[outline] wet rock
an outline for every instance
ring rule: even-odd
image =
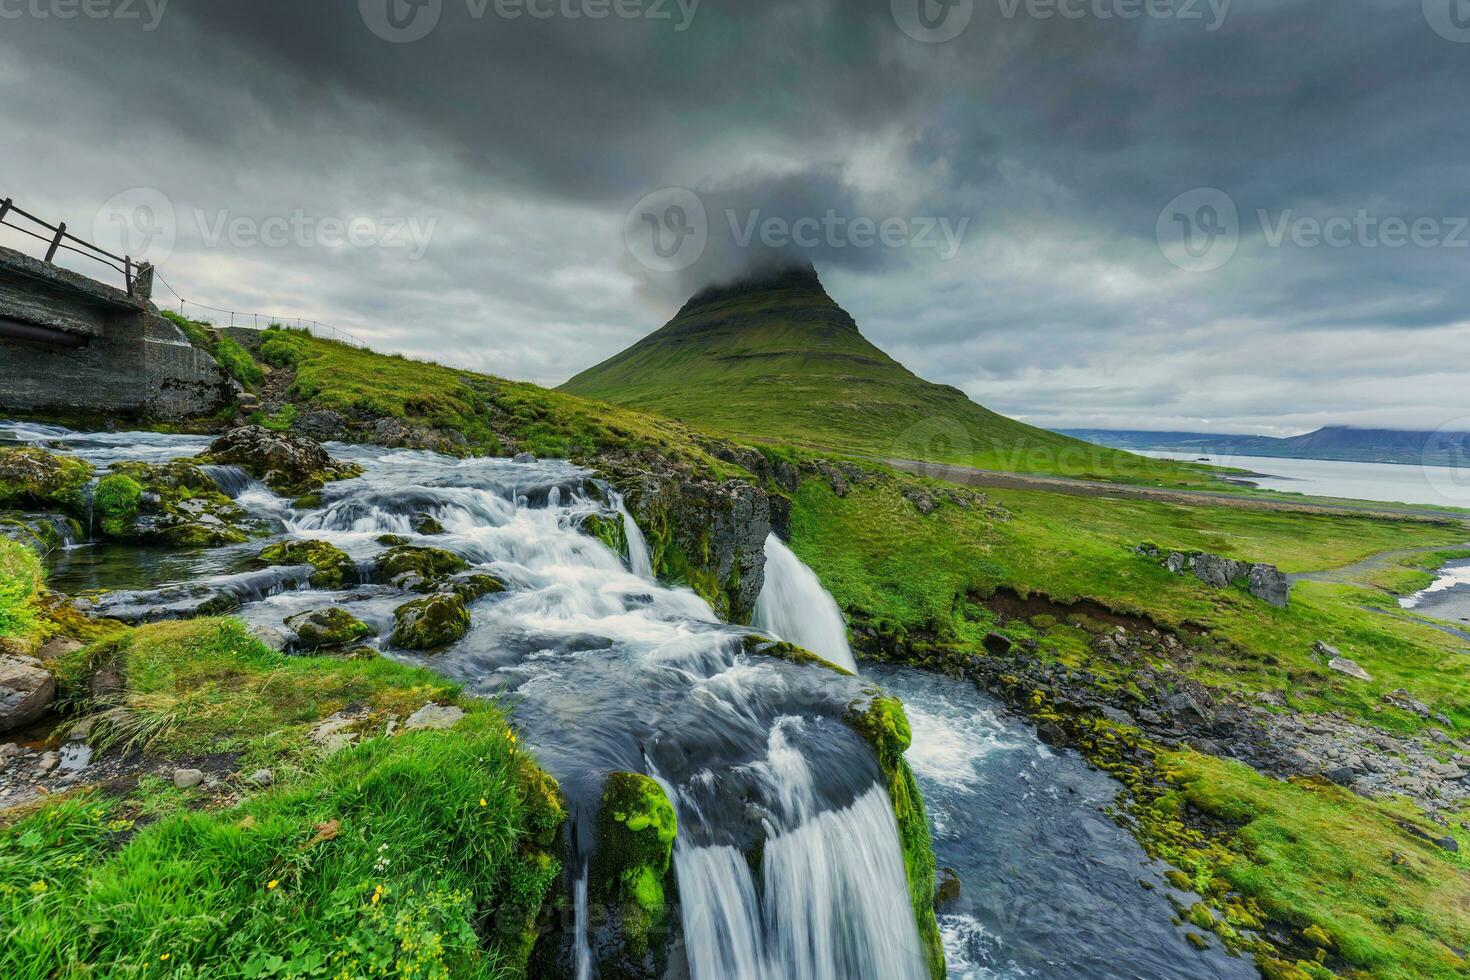
[[[443,534],[444,529],[441,523],[434,517],[428,514],[420,514],[414,518],[411,525],[416,534],[428,536]]]
[[[276,566],[310,565],[314,570],[309,579],[310,585],[323,589],[338,589],[356,577],[356,563],[344,552],[330,543],[318,540],[292,540],[277,543],[266,548],[258,555],[256,562],[261,565]]]
[[[315,440],[302,436],[275,432],[260,426],[244,426],[228,432],[213,443],[201,461],[238,464],[279,494],[294,497],[318,490],[328,482],[360,476],[361,467],[333,459]]]
[[[185,768],[175,769],[172,775],[172,782],[175,787],[181,789],[189,789],[200,785],[204,779],[204,774],[200,769]]]
[[[224,493],[211,476],[192,460],[176,460],[164,463],[117,462],[98,483],[93,494],[94,525],[103,537],[120,542],[184,547],[210,547],[244,542],[255,527],[249,515]]]
[[[44,557],[69,545],[83,540],[84,533],[79,522],[70,516],[59,513],[27,513],[20,511],[0,511],[0,535],[28,546]]]
[[[536,462],[536,457],[532,454],[528,452],[520,452],[513,455],[512,462],[519,464],[528,464]]]
[[[449,588],[467,604],[486,595],[495,594],[504,591],[506,585],[499,579],[486,573],[472,573],[456,577],[449,584]]]
[[[346,441],[349,434],[349,423],[347,418],[337,411],[317,409],[301,413],[291,427],[294,432],[320,442],[337,441]]]
[[[1328,661],[1327,666],[1332,670],[1363,681],[1371,681],[1372,677],[1367,671],[1352,660],[1340,657],[1334,657]]]
[[[988,632],[983,639],[982,644],[987,652],[996,656],[1004,656],[1012,650],[1013,644],[1009,638],[996,632]]]
[[[470,625],[470,616],[461,597],[453,593],[439,593],[407,603],[395,609],[395,627],[390,641],[400,648],[414,650],[429,650],[455,642],[464,636]]]
[[[39,660],[29,657],[0,654],[0,732],[12,731],[24,726],[42,715],[55,697],[56,691],[55,679]]]
[[[25,510],[57,508],[75,516],[84,516],[86,505],[85,487],[92,477],[92,467],[84,461],[73,457],[59,455],[35,447],[0,448],[0,507],[12,507]]]
[[[397,588],[407,591],[427,592],[436,589],[447,577],[467,571],[470,567],[469,563],[457,555],[442,549],[411,546],[396,546],[378,556],[374,563],[377,574]]]
[[[934,905],[937,910],[941,910],[959,900],[962,892],[961,883],[958,873],[952,868],[944,867],[938,869],[936,876]]]
[[[295,648],[311,651],[345,646],[371,635],[373,629],[340,607],[329,606],[297,614],[286,619],[285,624],[295,635]]]
[[[408,716],[403,725],[405,731],[419,729],[446,730],[455,726],[465,716],[465,712],[457,706],[443,706],[429,702]]]

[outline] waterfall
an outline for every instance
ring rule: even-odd
[[[645,537],[621,497],[617,501],[617,507],[622,519],[628,550],[628,557],[631,570],[634,574],[647,579],[655,578],[649,549]]]
[[[572,816],[568,890],[576,928],[559,954],[563,973],[590,980],[599,974],[601,910],[589,906],[588,860],[595,860],[597,816],[609,772],[644,772],[660,780],[679,815],[673,865],[681,895],[676,919],[694,980],[923,980],[926,973],[905,876],[902,848],[882,774],[868,744],[843,721],[853,703],[870,694],[862,680],[753,651],[749,628],[723,622],[694,590],[655,581],[647,542],[623,503],[596,484],[592,473],[565,461],[458,460],[421,451],[341,446],[333,454],[362,466],[363,476],[327,486],[317,507],[298,510],[251,486],[239,494],[239,506],[278,527],[280,539],[320,539],[342,550],[361,571],[338,588],[314,587],[309,566],[238,570],[265,542],[209,553],[186,551],[134,594],[103,580],[104,600],[128,601],[139,619],[230,611],[259,631],[278,630],[295,614],[332,605],[351,613],[372,631],[361,641],[394,659],[431,668],[477,695],[503,698],[527,747],[558,781]],[[424,543],[457,554],[474,574],[492,575],[504,588],[468,599],[472,622],[464,637],[428,656],[393,645],[396,610],[415,595],[371,572],[376,561],[427,512],[445,529]],[[767,543],[768,579],[761,600],[763,628],[850,667],[840,613],[809,571],[774,538]],[[99,466],[123,458],[167,459],[208,445],[196,437],[131,435],[67,439],[66,446]],[[625,522],[627,561],[583,529],[591,513]]]
[[[846,625],[837,603],[823,587],[817,577],[774,533],[767,537],[764,548],[766,560],[764,584],[756,602],[753,626],[780,639],[800,646],[835,664],[856,672],[856,663],[848,642]]]

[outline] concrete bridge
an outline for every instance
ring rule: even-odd
[[[0,412],[82,414],[173,419],[210,414],[233,402],[238,386],[221,371],[210,353],[192,346],[179,327],[159,314],[151,302],[152,269],[143,265],[135,275],[129,262],[126,291],[0,246]]]

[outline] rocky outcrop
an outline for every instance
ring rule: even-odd
[[[333,459],[315,440],[301,436],[278,432],[256,425],[247,425],[229,431],[214,442],[200,462],[239,465],[253,476],[262,480],[275,492],[287,496],[298,496],[319,490],[328,482],[360,476],[361,467]]]
[[[56,681],[39,660],[29,657],[0,654],[0,732],[12,731],[32,722],[43,714],[56,694]]]
[[[1252,596],[1278,608],[1286,608],[1289,603],[1290,583],[1284,573],[1274,566],[1262,563],[1249,563],[1217,555],[1205,553],[1172,552],[1165,555],[1155,546],[1146,544],[1137,549],[1139,553],[1155,559],[1162,557],[1162,565],[1177,575],[1191,574],[1203,583],[1219,588],[1226,588],[1237,583],[1243,584]]]
[[[356,564],[345,552],[327,542],[316,540],[291,540],[277,543],[264,549],[255,560],[258,564],[266,566],[287,566],[310,565],[313,570],[308,582],[314,587],[325,589],[338,589],[356,578]]]
[[[624,494],[629,508],[647,539],[655,572],[661,579],[687,583],[710,603],[721,617],[731,621],[748,621],[764,581],[764,541],[773,529],[773,518],[785,500],[750,481],[735,479],[718,480],[698,474],[689,464],[672,462],[657,454],[648,452],[626,457],[603,457],[597,466]]]
[[[402,545],[393,547],[379,555],[374,562],[375,573],[383,580],[400,590],[428,593],[438,590],[450,576],[468,571],[470,564],[457,555],[442,549]]]

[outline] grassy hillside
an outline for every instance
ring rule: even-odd
[[[569,380],[560,390],[661,414],[731,436],[874,456],[971,465],[1002,470],[1134,482],[1203,485],[1214,481],[1199,470],[1097,446],[1011,420],[974,403],[960,390],[923,380],[864,338],[852,318],[825,292],[813,269],[791,270],[737,286],[705,291],[690,301],[671,322],[623,352]]]

